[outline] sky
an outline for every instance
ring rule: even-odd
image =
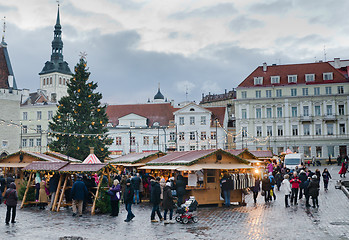
[[[90,79],[98,83],[98,91],[103,94],[103,102],[110,104],[143,103],[153,98],[160,82],[161,91],[166,98],[178,102],[187,100],[199,102],[203,93],[219,94],[237,87],[255,68],[264,64],[289,64],[331,60],[336,57],[348,60],[349,44],[349,24],[346,24],[349,1],[343,0],[218,0],[60,0],[60,7],[64,60],[68,62],[72,71],[77,63],[81,52],[87,53],[87,64],[91,73]],[[53,32],[57,11],[57,2],[53,0],[13,0],[0,2],[0,17],[6,16],[6,29],[5,38],[18,87],[35,91],[40,87],[38,74],[50,57]]]

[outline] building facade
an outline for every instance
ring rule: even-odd
[[[349,67],[336,58],[335,63],[321,62],[304,64],[278,65],[267,66],[267,64],[258,67],[237,87],[237,97],[235,102],[237,135],[236,140],[237,148],[248,148],[254,150],[272,150],[274,154],[279,154],[287,149],[304,154],[305,159],[315,157],[319,159],[326,159],[340,155],[347,155],[349,146],[349,136],[348,132],[349,116],[349,84],[348,75]]]

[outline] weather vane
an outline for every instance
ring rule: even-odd
[[[61,1],[57,0],[56,1],[58,5],[58,8],[60,6],[60,2]]]
[[[5,37],[6,23],[6,16],[4,16],[3,21],[4,21],[3,25],[3,29],[2,42],[4,42]]]
[[[85,52],[80,52],[79,57],[80,55],[80,58],[86,59],[87,55],[87,53]]]

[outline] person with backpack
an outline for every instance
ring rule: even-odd
[[[119,212],[119,200],[121,199],[121,195],[120,190],[121,192],[121,187],[118,179],[114,179],[112,187],[109,189],[110,197],[111,210],[111,215],[109,216],[114,216],[112,217],[118,216]]]
[[[5,221],[8,226],[10,219],[11,217],[11,223],[15,223],[16,211],[16,209],[18,197],[16,189],[16,186],[14,182],[11,182],[8,189],[6,191],[4,196],[6,207],[7,205],[6,219]],[[12,219],[11,216],[11,210],[12,212]]]
[[[274,202],[276,200],[276,196],[275,192],[274,187],[276,184],[275,178],[274,177],[272,173],[271,171],[269,174],[269,179],[271,184],[270,197],[269,197],[271,202],[272,198],[274,198]]]
[[[267,175],[265,175],[263,180],[262,181],[262,192],[263,190],[262,194],[263,194],[265,199],[265,203],[269,202],[270,196],[271,184],[270,180]]]
[[[325,168],[322,174],[324,184],[324,188],[326,192],[328,190],[328,186],[329,180],[330,179],[332,178],[327,168]]]

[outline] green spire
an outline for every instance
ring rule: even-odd
[[[62,34],[60,22],[59,6],[58,4],[57,18],[55,27],[54,32],[54,38],[52,42],[52,48],[51,61],[63,61],[63,43],[61,39],[61,34]]]

